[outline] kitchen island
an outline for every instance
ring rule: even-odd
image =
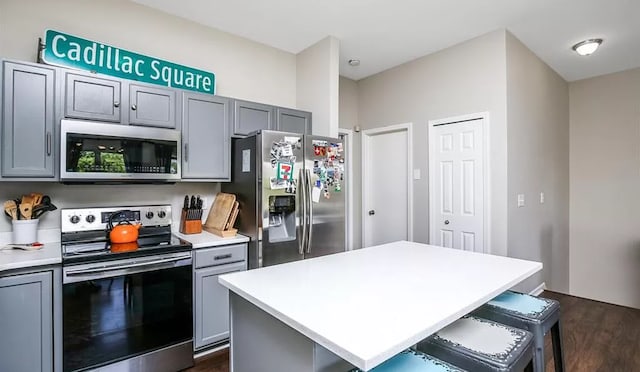
[[[369,370],[456,320],[542,269],[541,263],[450,249],[403,241],[343,253],[221,276],[219,282],[230,290],[231,328],[231,372],[265,371],[346,371],[353,366]]]

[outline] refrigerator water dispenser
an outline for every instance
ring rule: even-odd
[[[269,196],[269,242],[273,243],[296,240],[296,223],[295,212],[296,210],[295,195],[279,195],[277,196]]]

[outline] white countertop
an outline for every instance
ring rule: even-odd
[[[194,249],[240,243],[244,243],[249,241],[249,238],[245,236],[239,234],[234,237],[223,238],[203,230],[202,233],[196,234],[184,234],[177,232],[173,232],[176,236],[191,243]]]
[[[361,369],[368,370],[430,335],[542,269],[541,263],[456,250],[409,242],[397,242],[374,247],[221,276],[218,282],[289,326]]]
[[[14,269],[18,269],[57,264],[61,263],[60,229],[51,229],[49,230],[38,230],[38,238],[40,242],[44,243],[44,247],[38,250],[28,251],[17,249],[0,249],[0,272]],[[0,248],[6,244],[11,242],[11,232],[7,233],[0,233]]]

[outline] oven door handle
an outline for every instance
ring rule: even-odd
[[[183,255],[144,261],[128,261],[120,264],[96,266],[91,266],[78,269],[63,269],[63,284],[103,278],[107,278],[158,270],[189,265],[192,264],[191,254]]]

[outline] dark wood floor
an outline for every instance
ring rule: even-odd
[[[561,315],[563,331],[563,342],[565,357],[565,370],[569,372],[628,372],[640,372],[640,310],[613,305],[552,292],[546,291],[541,296],[558,300],[561,304]],[[198,359],[194,368],[187,370],[189,372],[229,372],[229,360],[227,351],[221,351],[214,354]],[[546,371],[554,371],[552,356],[551,337],[547,334],[545,353],[547,362]]]

